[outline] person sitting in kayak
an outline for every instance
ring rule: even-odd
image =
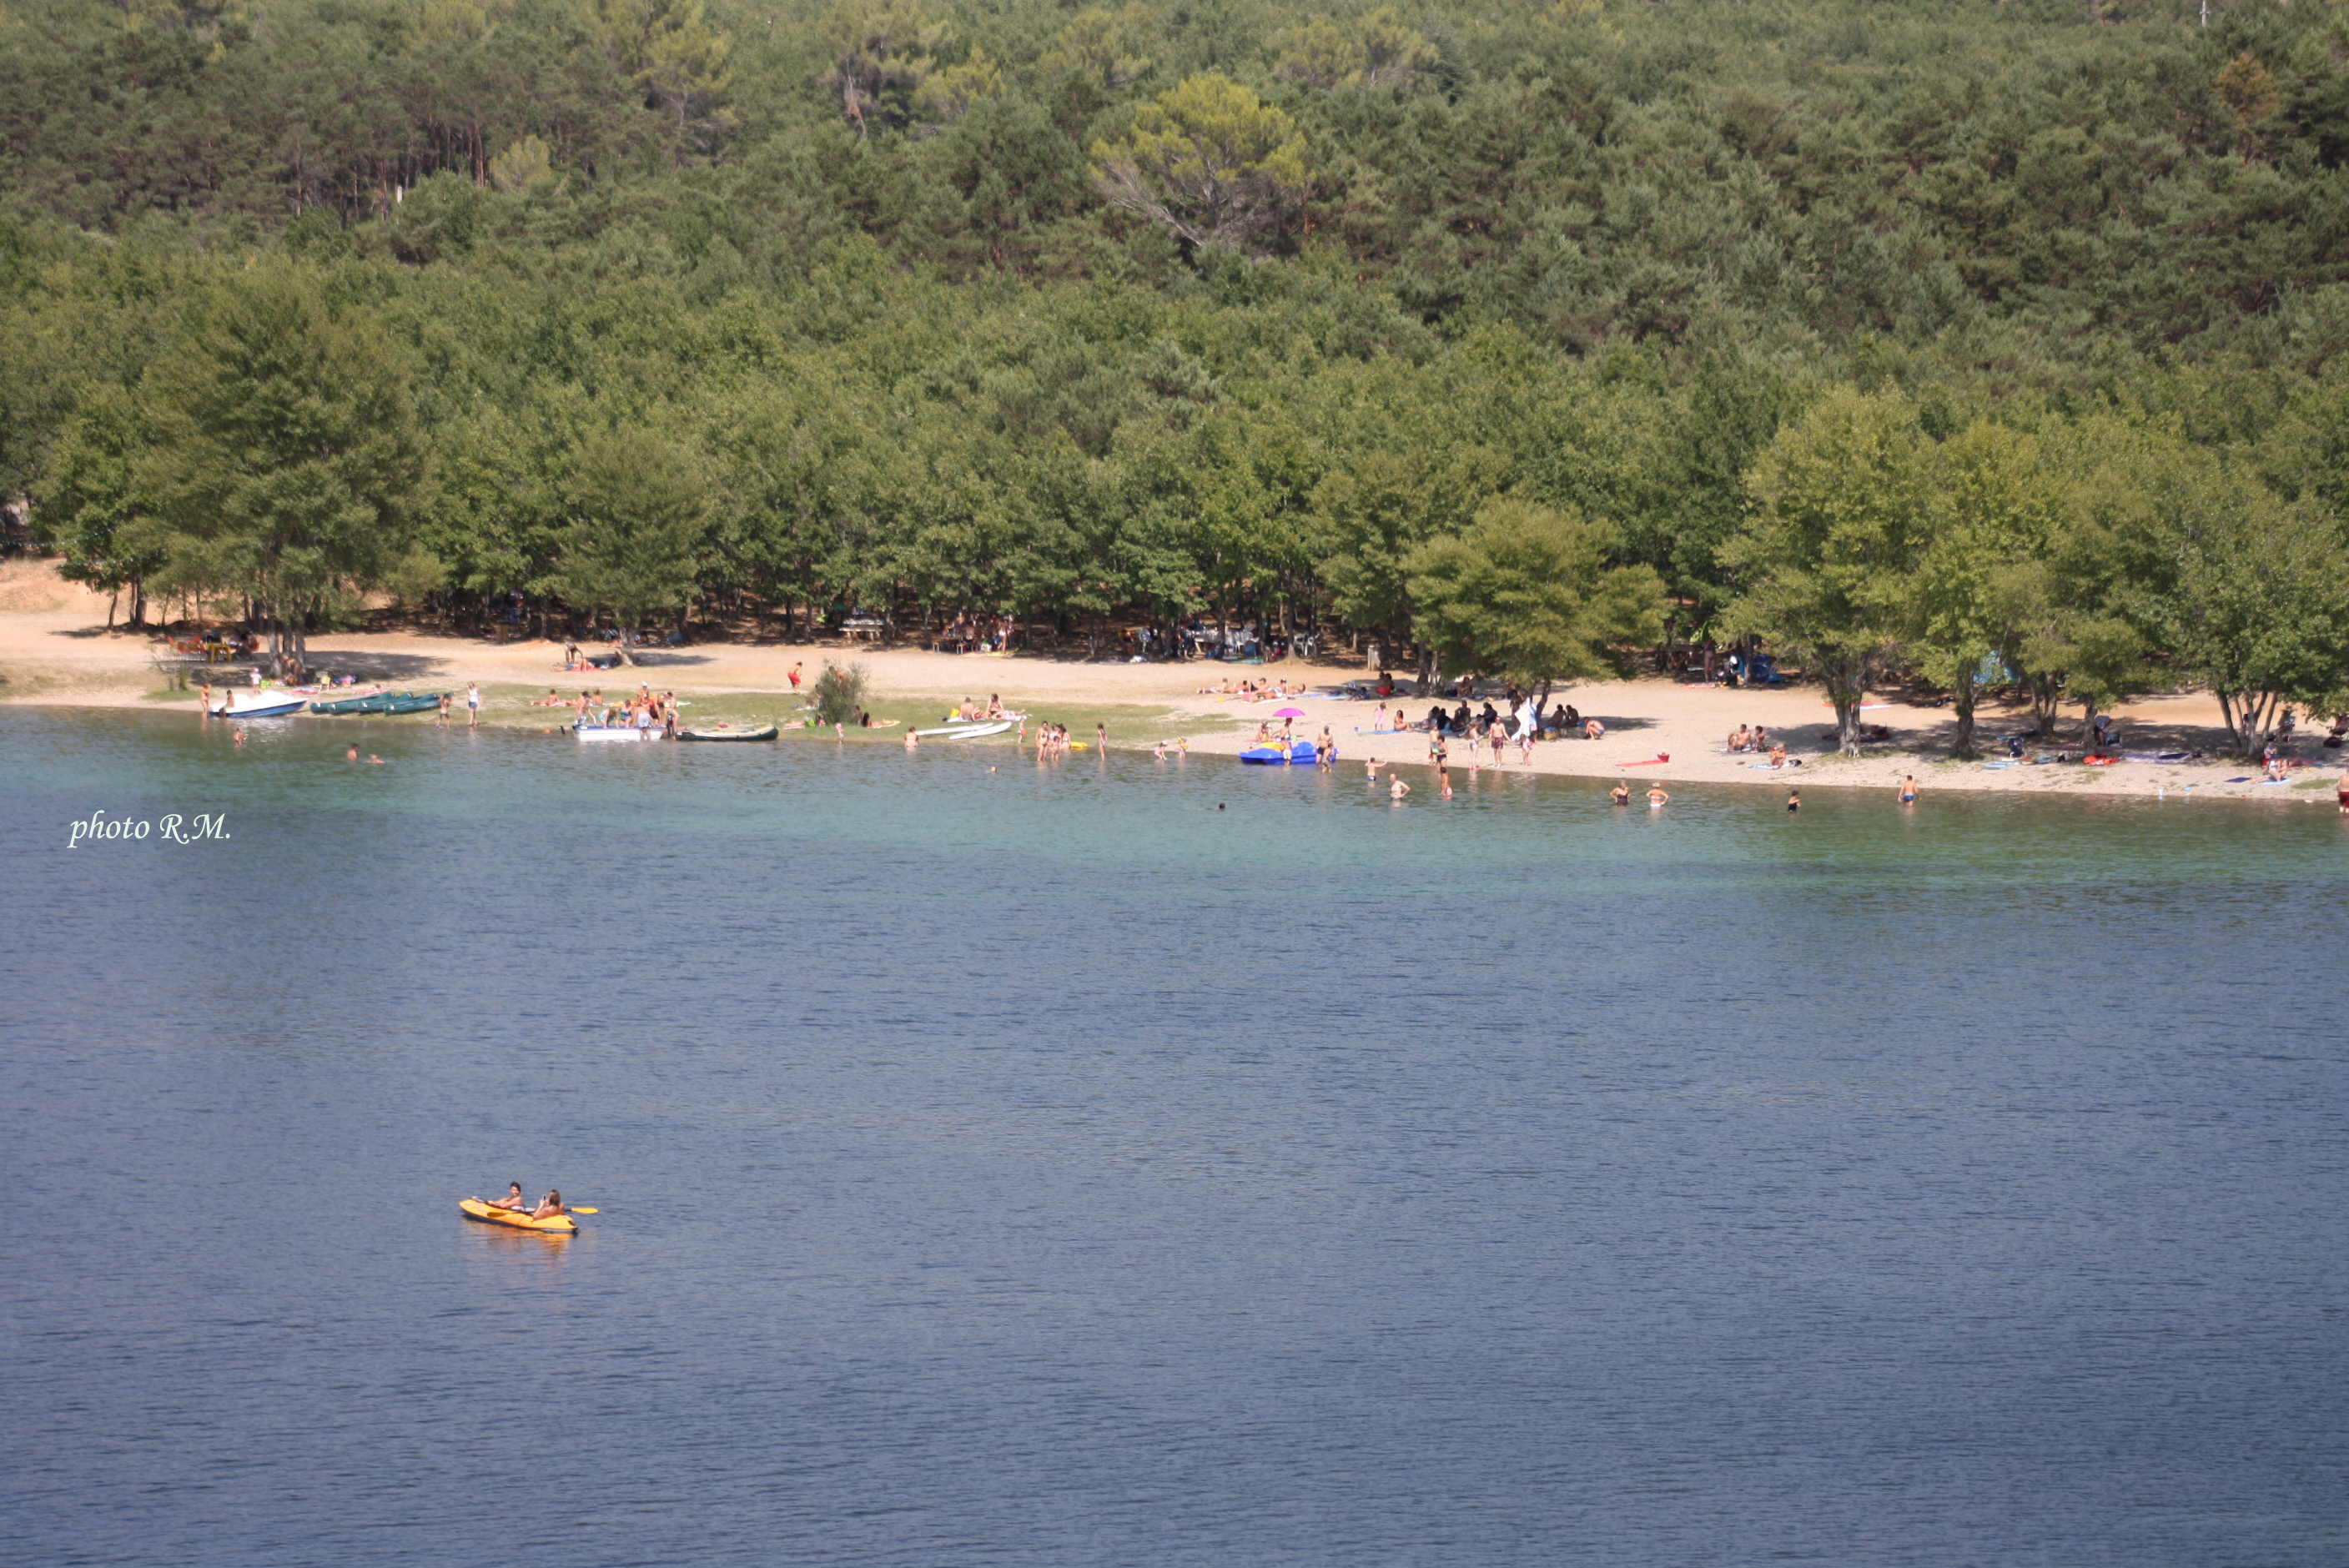
[[[536,1209],[531,1212],[530,1217],[533,1219],[545,1219],[558,1216],[567,1212],[558,1190],[551,1190]]]
[[[512,1211],[521,1211],[528,1206],[523,1189],[518,1181],[510,1182],[508,1194],[502,1200],[488,1201],[488,1207]]]

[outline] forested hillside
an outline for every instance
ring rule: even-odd
[[[1117,624],[1240,614],[1367,633],[1536,679],[1590,673],[1671,631],[1761,634],[1804,660],[1840,697],[1896,665],[1970,695],[1995,653],[2052,703],[2193,676],[2250,709],[2341,696],[2349,620],[2349,29],[2339,4],[2004,4],[1584,0],[1379,10],[1192,0],[1124,5],[625,0],[305,0],[216,7],[0,1],[0,491],[30,497],[35,527],[95,581],[238,594],[272,618],[315,624],[383,586],[465,614],[502,598],[637,621],[698,603],[1015,614],[1041,634],[1103,645]]]

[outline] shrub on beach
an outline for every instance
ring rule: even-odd
[[[817,721],[826,725],[845,724],[853,720],[868,684],[868,672],[862,664],[852,664],[844,666],[827,662],[812,686]]]

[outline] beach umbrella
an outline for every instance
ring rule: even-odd
[[[1274,717],[1287,718],[1294,718],[1307,717],[1302,710],[1292,706],[1275,710]]]

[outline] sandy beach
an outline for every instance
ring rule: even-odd
[[[644,655],[640,669],[564,674],[561,645],[399,632],[314,634],[311,665],[407,688],[457,691],[481,684],[484,724],[543,729],[564,718],[529,702],[553,687],[570,696],[585,686],[621,694],[644,682],[691,699],[699,717],[794,717],[786,673],[796,664],[811,680],[827,660],[864,665],[874,714],[928,723],[961,698],[999,696],[1008,707],[1067,724],[1081,742],[1106,723],[1113,749],[1186,739],[1195,753],[1237,755],[1276,707],[1296,706],[1300,738],[1331,729],[1344,767],[1359,771],[1369,758],[1426,771],[1428,737],[1377,729],[1373,703],[1309,696],[1257,705],[1202,691],[1228,678],[1322,688],[1371,675],[1353,660],[1289,661],[1273,665],[1090,663],[1071,656],[957,655],[835,643],[709,643]],[[1854,759],[1831,751],[1831,711],[1816,686],[1744,690],[1649,678],[1565,687],[1552,695],[1607,726],[1601,740],[1551,740],[1533,748],[1532,771],[1633,781],[1895,789],[1912,773],[1920,788],[2137,795],[2177,792],[2333,806],[2343,755],[2305,736],[2298,748],[2311,764],[2285,785],[2258,783],[2258,769],[2223,755],[2217,701],[2199,691],[2139,696],[2118,710],[2127,752],[2199,752],[2193,760],[2080,765],[2076,708],[2067,708],[2057,740],[2032,742],[2028,754],[2064,752],[2067,762],[2006,766],[1947,758],[1954,721],[1947,709],[1889,694],[1871,696],[1864,718],[1891,734]],[[109,597],[60,580],[47,562],[9,562],[0,574],[0,703],[182,709],[194,718],[195,694],[171,686],[169,649],[154,633],[106,629]],[[1739,725],[1765,727],[1802,765],[1774,769],[1724,744]],[[1977,717],[1980,743],[2029,727],[2028,710],[1985,705]],[[1525,771],[1516,747],[1506,748],[1501,771]],[[1469,769],[1463,743],[1451,749],[1455,777]],[[213,667],[216,679],[245,681],[243,667]],[[1433,698],[1397,699],[1423,718]],[[900,729],[857,737],[895,744]]]

